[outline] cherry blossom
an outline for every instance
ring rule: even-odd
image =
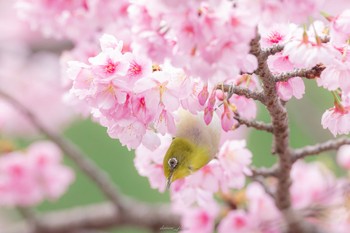
[[[326,111],[322,116],[322,118],[321,122],[324,129],[327,128],[329,129],[331,133],[335,136],[338,134],[346,134],[350,132],[349,118],[350,116],[349,112],[350,110],[349,106],[346,105],[344,106],[336,102],[335,106],[327,110]]]
[[[72,182],[74,178],[74,174],[71,169],[61,164],[61,152],[55,145],[50,142],[36,142],[29,147],[25,152],[17,151],[2,155],[0,161],[0,175],[1,179],[0,186],[1,205],[12,206],[28,206],[37,204],[41,202],[45,199],[54,200],[62,196],[66,191],[68,187]]]
[[[232,231],[245,233],[252,232],[252,230],[251,226],[252,222],[250,221],[249,220],[249,215],[246,213],[240,210],[236,211],[231,211],[221,222],[218,228],[218,232],[221,233],[227,233],[232,232]]]
[[[1,68],[0,75],[1,89],[24,105],[31,106],[33,114],[42,122],[45,127],[55,132],[60,131],[74,119],[74,111],[63,100],[63,96],[66,90],[61,84],[59,75],[58,56],[46,53],[41,53],[30,56],[25,48],[19,51],[10,50],[3,52],[1,58]],[[0,97],[1,112],[0,121],[0,130],[4,135],[15,136],[33,136],[38,134],[38,132],[26,117],[12,106],[9,102]],[[32,76],[34,79],[28,79],[28,76]]]
[[[350,169],[350,155],[349,151],[350,147],[349,145],[344,145],[338,150],[337,157],[337,161],[340,166],[346,169]]]
[[[213,232],[215,224],[215,215],[217,214],[215,210],[205,211],[207,210],[200,209],[196,208],[198,209],[192,209],[187,213],[183,216],[182,223],[181,231],[179,232],[186,233],[193,233],[209,233]]]
[[[279,82],[275,85],[277,85],[278,94],[281,99],[285,101],[289,100],[290,99],[294,96],[296,99],[300,99],[302,98],[304,93],[305,93],[305,88],[303,80],[299,77],[295,77],[293,78],[292,78],[287,81],[283,82]]]
[[[156,150],[151,150],[142,145],[137,148],[135,152],[135,166],[141,176],[145,176],[149,179],[151,187],[160,191],[160,192],[164,192],[166,187],[166,179],[163,174],[163,157],[171,142],[171,137],[167,136],[162,136],[160,146],[155,149]]]
[[[61,67],[57,66],[59,60],[57,55],[35,54],[37,45],[31,44],[29,49],[7,42],[0,44],[0,80],[2,89],[28,108],[46,129],[55,133],[72,120],[73,114],[67,103],[76,110],[106,128],[107,134],[131,150],[135,149],[134,165],[140,176],[146,177],[151,187],[170,196],[171,211],[181,216],[180,232],[246,232],[281,233],[290,227],[293,215],[302,216],[303,220],[294,224],[312,224],[326,232],[347,232],[350,226],[346,196],[348,179],[337,177],[321,162],[306,163],[301,159],[295,161],[293,155],[308,156],[308,147],[295,150],[289,143],[288,108],[284,107],[293,97],[298,100],[304,98],[306,82],[315,83],[333,94],[335,105],[324,112],[320,124],[335,136],[350,133],[350,89],[349,66],[350,12],[344,0],[327,1],[321,0],[186,0],[112,0],[79,0],[75,1],[17,0],[15,4],[19,16],[27,22],[31,28],[59,41],[68,49],[61,54]],[[38,204],[44,200],[55,200],[63,195],[74,178],[72,171],[62,164],[60,150],[50,142],[36,142],[24,150],[7,151],[0,158],[0,204],[10,206],[29,206]],[[180,114],[184,110],[201,117],[203,124],[218,123],[221,136],[220,146],[210,162],[189,176],[175,181],[167,191],[163,168],[163,158],[177,130]],[[272,132],[274,139],[273,151],[278,157],[277,170],[266,177],[251,169],[253,155],[246,146],[247,134],[239,134],[244,140],[234,140],[237,129],[246,131],[246,126]],[[7,100],[0,98],[0,132],[12,136],[37,133],[27,119],[19,114]],[[338,151],[337,162],[342,168],[349,169],[348,147],[344,146]],[[271,117],[271,123],[262,123],[257,118],[258,106],[266,107]],[[5,35],[12,35],[8,25]],[[290,188],[280,189],[290,182]],[[260,153],[253,156],[266,156]]]
[[[328,20],[331,20],[330,34],[331,38],[331,42],[338,46],[342,46],[347,43],[348,38],[349,40],[350,35],[349,20],[350,10],[346,9],[338,15],[334,17],[330,16]]]

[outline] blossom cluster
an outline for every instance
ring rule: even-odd
[[[102,65],[102,59],[106,59],[114,52],[128,55],[111,58],[124,61],[116,75],[128,76],[131,70],[137,71],[137,67],[129,68],[137,59],[137,65],[143,65],[144,74],[130,74],[135,76],[132,80],[141,79],[149,75],[170,77],[167,73],[175,73],[172,68],[190,84],[184,84],[189,90],[195,85],[197,90],[171,94],[182,102],[197,106],[197,102],[186,96],[200,94],[199,103],[205,104],[205,120],[210,122],[214,109],[218,111],[222,119],[223,130],[230,131],[236,123],[232,118],[236,106],[232,106],[224,101],[222,108],[216,108],[212,97],[206,105],[206,98],[216,96],[213,91],[218,83],[238,84],[242,73],[248,73],[248,81],[257,78],[250,74],[257,68],[257,60],[250,52],[250,42],[256,35],[256,26],[260,35],[263,48],[274,46],[285,46],[282,51],[269,57],[269,67],[274,75],[303,68],[308,69],[322,63],[326,68],[316,80],[318,85],[330,91],[341,91],[338,97],[345,98],[348,94],[350,87],[346,77],[349,72],[347,66],[348,59],[347,52],[349,32],[348,25],[349,10],[342,10],[338,5],[323,1],[310,0],[306,1],[276,1],[238,0],[233,2],[225,0],[213,1],[135,1],[117,0],[95,1],[91,0],[50,2],[38,0],[33,1],[21,0],[15,3],[20,16],[29,21],[32,26],[39,29],[48,36],[70,39],[77,45],[75,49],[65,54],[63,61],[78,60],[93,66]],[[159,111],[145,118],[145,122],[131,119],[121,125],[105,119],[98,120],[108,128],[112,136],[120,139],[130,148],[134,148],[146,139],[142,136],[147,134],[150,139],[148,124],[151,118],[159,118],[163,110],[155,108],[149,112]],[[334,135],[348,133],[350,128],[343,123],[349,116],[347,102],[342,100],[333,108],[326,111],[322,119],[322,126],[330,130]],[[293,97],[301,99],[306,91],[302,77],[297,76],[276,84],[280,98],[286,102]],[[110,34],[123,41],[123,49],[102,48],[103,55],[91,59],[99,53],[96,41],[106,33]],[[93,111],[96,118],[106,118],[106,106],[102,107],[95,103],[89,103],[87,108],[82,108],[85,113]],[[133,142],[125,138],[121,138],[121,131],[135,121],[137,141]],[[172,123],[172,112],[180,105],[175,103],[173,109],[164,106],[164,117]],[[298,24],[307,23],[311,16],[315,19],[307,30]],[[119,97],[119,102],[129,102],[125,92]],[[321,16],[318,12],[326,10],[334,14]],[[126,82],[129,89],[133,89],[135,82]],[[152,72],[155,66],[161,67],[161,72]],[[248,103],[250,111],[254,111],[254,103]],[[166,133],[173,133],[170,125]],[[124,89],[123,84],[118,83],[118,88]],[[136,90],[135,95],[146,90]],[[317,20],[326,17],[327,22]],[[179,84],[173,91],[177,88],[184,89]],[[129,114],[130,118],[134,118],[134,114]],[[83,98],[80,92],[79,99]],[[140,86],[141,81],[135,86]]]
[[[108,134],[113,138],[118,138],[123,145],[133,149],[142,144],[152,149],[158,148],[160,141],[158,134],[175,134],[175,124],[176,112],[180,107],[188,110],[195,114],[201,111],[206,111],[205,120],[209,125],[214,113],[214,108],[221,115],[223,129],[229,131],[234,127],[235,121],[233,117],[234,111],[250,120],[256,116],[256,109],[255,102],[242,96],[232,95],[229,100],[219,87],[212,88],[209,97],[208,84],[199,79],[189,76],[181,69],[175,67],[168,63],[158,65],[148,58],[137,52],[124,50],[123,42],[108,34],[104,34],[100,40],[101,52],[95,56],[89,58],[87,63],[73,61],[69,62],[68,76],[73,80],[71,94],[84,101],[95,119],[102,125],[108,128]],[[248,83],[253,90],[257,87],[255,79],[240,75],[235,78],[235,83]],[[218,107],[222,101],[224,105],[222,109]],[[231,110],[234,105],[235,111]]]
[[[67,189],[74,179],[74,173],[70,168],[62,164],[62,153],[56,145],[47,141],[39,141],[32,144],[24,151],[13,151],[1,154],[0,161],[0,205],[5,206],[30,206],[38,204],[44,200],[56,200],[65,193]]]
[[[347,124],[350,115],[348,99],[349,93],[349,83],[348,79],[349,69],[348,63],[349,59],[348,51],[350,34],[347,28],[350,21],[348,20],[349,10],[345,10],[335,17],[327,17],[329,22],[315,21],[309,26],[308,30],[293,24],[279,24],[271,28],[267,28],[261,27],[262,41],[265,46],[284,45],[283,51],[269,57],[268,63],[271,70],[276,76],[285,72],[290,72],[297,69],[311,69],[317,65],[321,64],[326,67],[321,74],[316,80],[317,84],[333,93],[335,100],[335,106],[329,109],[323,114],[321,123],[324,128],[328,128],[335,137],[338,134],[349,134],[350,128]],[[299,77],[293,77],[288,80],[279,82],[276,85],[279,96],[282,100],[287,101],[293,96],[298,99],[302,98],[305,91],[304,81]]]
[[[174,182],[170,190],[173,211],[182,216],[182,232],[198,232],[209,233],[213,232],[218,222],[217,230],[219,233],[240,232],[282,232],[285,227],[283,217],[275,205],[273,197],[268,194],[260,183],[256,182],[247,183],[246,177],[251,175],[250,169],[252,154],[245,146],[245,142],[241,140],[231,140],[225,142],[218,153],[217,157],[199,171],[188,177]],[[299,161],[293,167],[291,173],[293,184],[291,188],[292,204],[301,216],[325,229],[336,232],[345,233],[350,226],[349,211],[346,206],[349,196],[347,192],[348,184],[345,180],[336,178],[334,174],[323,164],[319,162],[307,163]],[[166,179],[163,175],[163,157],[172,140],[169,135],[162,138],[161,146],[157,149],[152,151],[142,145],[136,149],[135,165],[140,175],[148,178],[152,188],[164,193],[166,186]],[[339,153],[338,159],[341,165],[349,169],[350,149],[344,147]],[[276,179],[271,178],[267,184],[267,188],[273,188]],[[343,217],[337,215],[343,212]],[[326,216],[323,219],[317,216]]]
[[[148,177],[151,187],[164,193],[166,185],[162,160],[176,131],[177,111],[183,109],[203,116],[203,120],[207,125],[218,115],[221,121],[222,134],[238,127],[237,116],[249,121],[256,117],[257,108],[254,100],[234,93],[228,86],[259,94],[265,87],[260,85],[260,77],[254,71],[268,69],[265,75],[275,82],[277,95],[284,103],[292,98],[301,99],[305,93],[304,77],[300,74],[317,66],[325,67],[319,77],[307,77],[333,95],[335,106],[325,111],[320,121],[334,136],[350,133],[350,86],[349,77],[350,11],[344,0],[336,0],[339,4],[323,0],[235,0],[140,0],[136,1],[118,0],[90,0],[68,1],[19,0],[16,5],[20,16],[48,36],[70,40],[75,45],[74,49],[65,52],[61,58],[65,86],[71,88],[69,99],[74,101],[82,112],[91,114],[94,120],[105,126],[110,137],[116,138],[130,149],[136,149],[135,165],[140,175]],[[245,141],[237,141],[227,138],[222,140],[219,152],[214,159],[196,173],[173,183],[170,190],[173,210],[182,216],[183,232],[213,232],[215,227],[219,233],[233,232],[283,232],[285,222],[267,189],[275,187],[276,178],[266,179],[269,183],[263,185],[255,181],[248,183],[246,177],[253,175],[250,169],[252,154],[245,146]],[[290,190],[293,208],[308,221],[327,231],[345,233],[350,226],[347,211],[346,181],[337,178],[323,165],[317,162],[309,163],[298,161],[292,166],[291,177],[293,183]],[[267,56],[267,67],[259,63],[257,57],[253,56],[251,41],[260,38],[261,56]],[[349,149],[343,147],[338,156],[338,163],[349,170]],[[296,74],[284,79],[276,79],[289,73]]]

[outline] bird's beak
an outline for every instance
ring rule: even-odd
[[[173,171],[170,171],[170,173],[167,179],[167,184],[166,189],[170,189],[171,182],[173,175]]]

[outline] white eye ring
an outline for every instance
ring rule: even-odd
[[[177,166],[178,162],[176,158],[172,158],[168,160],[168,165],[171,166],[169,167],[173,169]]]

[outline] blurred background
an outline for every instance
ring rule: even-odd
[[[86,118],[76,120],[67,126],[63,134],[77,145],[104,170],[109,174],[124,194],[147,202],[169,202],[169,192],[161,193],[150,188],[147,178],[139,176],[134,166],[134,151],[129,151],[116,140],[109,138],[106,129]],[[43,38],[39,33],[30,32],[27,24],[21,22],[16,18],[16,14],[11,1],[0,0],[0,7],[0,87],[6,89],[8,84],[15,75],[24,75],[28,80],[32,78],[22,66],[13,66],[8,61],[24,59],[23,64],[25,64],[38,54],[49,54],[54,57],[53,61],[55,68],[49,68],[59,76],[59,55],[62,50],[67,49],[71,46],[68,42]],[[315,81],[306,79],[306,93],[304,98],[300,101],[293,99],[287,104],[289,116],[291,146],[299,147],[324,141],[333,137],[328,130],[324,130],[320,124],[322,115],[325,110],[333,105],[333,100],[331,94],[318,87]],[[47,202],[43,203],[37,207],[38,211],[42,212],[101,202],[104,198],[95,185],[78,170],[70,160],[66,160],[66,164],[73,167],[76,173],[76,180],[67,193],[55,203]],[[252,152],[254,164],[258,167],[263,166],[270,167],[276,160],[271,153],[272,138],[270,134],[253,130],[244,130],[248,133],[241,133],[237,137],[243,138],[246,134],[248,147]],[[0,139],[9,138],[1,130],[11,124],[11,116],[4,116],[0,117]],[[264,106],[259,106],[259,113],[257,119],[267,122],[271,121]],[[323,161],[330,167],[334,169],[334,156],[323,155],[316,158]],[[109,232],[124,233],[149,232],[145,230],[129,228],[122,228]],[[1,208],[2,221],[6,221],[7,216],[16,215],[11,209]],[[25,147],[31,140],[15,138],[18,147]],[[0,103],[0,113],[4,111],[3,107]],[[49,67],[41,67],[44,69]]]

